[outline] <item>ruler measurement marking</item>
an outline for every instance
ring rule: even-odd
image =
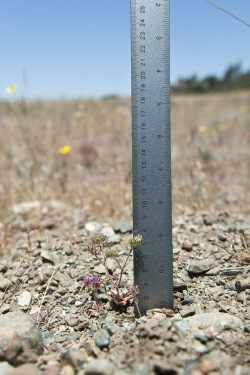
[[[173,308],[172,269],[171,205],[171,178],[169,152],[170,147],[169,82],[169,0],[164,0],[154,3],[150,0],[131,0],[132,32],[132,99],[133,137],[133,168],[134,234],[141,233],[145,239],[141,249],[135,249],[134,263],[135,275],[135,284],[140,285],[139,304],[143,314],[147,308],[160,307]],[[168,162],[168,168],[166,168],[166,158]],[[161,285],[165,285],[164,290]]]

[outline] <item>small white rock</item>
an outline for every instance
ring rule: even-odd
[[[59,328],[60,333],[61,332],[65,332],[66,330],[66,326],[64,325],[60,325]]]
[[[38,312],[42,309],[38,306],[32,306],[31,311],[30,309],[30,314],[33,314]]]
[[[31,294],[27,291],[23,292],[18,298],[18,304],[21,306],[28,306],[30,304],[31,298]]]
[[[29,202],[25,202],[13,205],[11,208],[12,208],[12,212],[15,214],[24,214],[30,212],[31,210],[40,208],[41,204],[40,201],[31,201]]]
[[[85,228],[90,234],[94,234],[95,233],[100,232],[100,231],[102,228],[101,224],[99,222],[95,221],[91,221],[87,223],[86,222]]]
[[[101,231],[101,233],[108,237],[110,237],[114,235],[115,235],[115,233],[112,227],[108,226],[107,227],[103,227]]]

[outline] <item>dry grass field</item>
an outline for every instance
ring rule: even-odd
[[[82,208],[84,215],[102,221],[114,222],[115,220],[132,219],[131,127],[131,103],[129,98],[107,98],[102,100],[54,101],[39,101],[31,103],[0,102],[0,224],[9,213],[12,205],[16,203],[38,200],[43,204],[52,199],[62,200],[70,206]],[[233,92],[229,93],[172,96],[172,187],[173,215],[189,210],[205,210],[250,213],[250,92]],[[71,147],[68,153],[61,153],[57,150],[67,145]]]

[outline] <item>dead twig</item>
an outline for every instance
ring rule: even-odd
[[[13,279],[13,278],[18,270],[20,268],[24,261],[24,259],[21,259],[20,263],[19,263],[14,271],[14,272],[6,287],[2,296],[1,300],[2,302],[3,298],[7,291],[10,284]],[[2,307],[2,304],[1,305]]]
[[[213,245],[215,245],[222,248],[230,254],[231,256],[234,255],[234,254],[228,251],[228,249],[221,245],[217,243],[213,242],[210,243]]]
[[[0,309],[4,303],[11,297],[14,295],[19,288],[22,283],[22,282],[19,278],[19,282],[15,287],[11,294],[3,300],[2,301],[0,305]]]
[[[37,323],[39,327],[40,322],[39,321],[39,317],[42,304],[43,306],[44,299],[46,295],[50,285],[51,285],[52,281],[55,276],[59,266],[57,264],[54,269],[53,273],[48,283],[44,294],[42,300],[41,305],[40,303],[37,319]]]

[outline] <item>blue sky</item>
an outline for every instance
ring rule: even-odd
[[[14,95],[25,94],[28,99],[45,98],[49,99],[99,97],[111,94],[129,96],[131,84],[130,77],[131,62],[130,49],[130,0],[98,0],[92,1],[80,0],[0,0],[0,98],[9,98],[10,94],[4,93],[4,88],[14,83],[19,84],[18,91]],[[175,83],[179,78],[190,76],[196,73],[200,79],[211,74],[222,76],[229,64],[242,63],[243,71],[250,70],[250,28],[210,4],[205,0],[170,0],[171,34],[171,82]],[[250,0],[213,0],[219,5],[250,23]],[[28,90],[25,84],[25,75],[28,81]]]

